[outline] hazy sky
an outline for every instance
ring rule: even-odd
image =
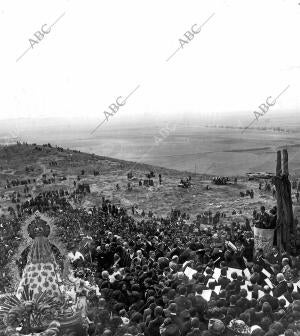
[[[68,118],[82,122],[93,119],[101,121],[105,118],[103,113],[120,96],[125,97],[139,87],[128,99],[126,103],[104,126],[108,127],[126,120],[134,123],[139,120],[182,119],[206,118],[212,121],[218,116],[231,112],[238,111],[252,118],[252,112],[270,96],[275,97],[290,84],[289,89],[280,97],[272,110],[274,114],[299,109],[300,76],[300,9],[299,0],[226,0],[221,1],[207,0],[136,0],[82,1],[70,0],[28,1],[0,0],[1,71],[0,84],[1,93],[0,108],[0,120],[12,118],[33,118],[37,120],[44,117]],[[182,43],[183,47],[167,62],[168,57],[181,46],[179,39],[189,40],[183,35],[193,27],[196,31],[210,16],[210,18],[189,43]],[[42,40],[30,47],[29,39],[38,40],[33,34],[42,28],[46,31],[59,18]],[[28,48],[29,52],[16,61]]]

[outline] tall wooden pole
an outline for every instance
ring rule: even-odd
[[[283,222],[282,213],[283,213],[282,208],[282,200],[280,196],[279,198],[279,189],[280,187],[278,179],[280,178],[282,170],[281,167],[281,151],[277,151],[276,173],[276,177],[274,178],[274,182],[276,190],[277,200],[277,221],[276,225],[277,229],[277,246],[280,252],[282,249],[282,240],[283,242],[282,233],[282,227],[281,223]]]
[[[281,165],[281,151],[277,151],[277,157],[276,172],[276,176],[280,176],[282,172]]]
[[[295,247],[296,231],[293,218],[293,213],[291,191],[291,184],[288,177],[289,176],[288,163],[288,153],[285,148],[283,151],[283,164],[281,164],[281,152],[277,151],[276,175],[273,179],[274,184],[276,189],[277,199],[277,244],[281,251],[282,248],[288,252],[290,252]]]

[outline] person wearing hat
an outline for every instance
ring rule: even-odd
[[[212,336],[216,336],[224,334],[225,330],[225,326],[223,322],[221,320],[212,318],[212,319],[209,320],[208,327],[209,334]]]
[[[229,323],[227,327],[229,336],[230,335],[237,336],[247,336],[251,334],[251,330],[249,326],[243,321],[238,319],[232,319]]]
[[[265,333],[261,327],[257,325],[253,325],[253,327],[252,325],[250,329],[251,333],[251,336],[263,336]]]

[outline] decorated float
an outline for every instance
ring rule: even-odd
[[[22,225],[22,239],[18,250],[12,259],[10,266],[11,272],[14,276],[14,283],[15,291],[0,296],[0,327],[7,336],[31,335],[50,336],[77,336],[86,335],[89,321],[86,315],[86,302],[83,295],[91,288],[81,280],[71,275],[71,270],[66,251],[55,233],[55,226],[52,219],[37,212]]]

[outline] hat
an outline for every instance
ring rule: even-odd
[[[219,334],[223,333],[225,329],[225,325],[224,324],[221,320],[217,319],[210,319],[209,322],[209,330],[214,334]]]
[[[250,327],[251,333],[255,330],[260,329],[262,328],[258,325],[254,325]]]
[[[233,332],[236,335],[249,335],[251,334],[251,330],[250,328],[244,321],[236,319],[232,319],[234,320],[231,320],[228,326],[229,331]]]

